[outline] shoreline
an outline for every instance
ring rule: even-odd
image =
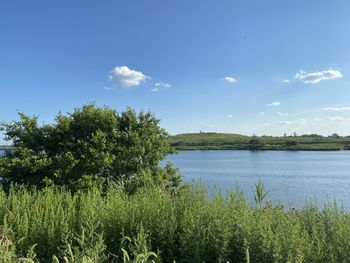
[[[169,144],[177,150],[244,150],[287,151],[333,151],[350,150],[350,136],[332,138],[319,135],[283,136],[285,137],[267,136],[248,136],[236,134],[214,133],[193,133],[191,134],[180,134],[171,136],[167,139]]]
[[[251,149],[231,148],[209,148],[211,147],[205,148],[181,148],[173,147],[178,151],[233,151],[231,150],[240,151],[276,151],[295,152],[299,151],[304,152],[308,152],[312,151],[319,152],[334,152],[349,151],[349,149]]]

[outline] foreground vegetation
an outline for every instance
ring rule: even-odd
[[[324,137],[319,135],[285,136],[280,137],[268,136],[247,136],[236,134],[214,133],[193,133],[189,134],[182,134],[171,136],[168,139],[169,144],[178,150],[282,150],[325,151],[350,150],[350,136],[345,137],[333,138]]]
[[[132,197],[115,188],[105,192],[95,189],[79,192],[74,195],[67,191],[51,187],[43,190],[29,190],[25,188],[10,189],[9,195],[0,190],[0,262],[16,262],[20,258],[31,258],[34,262],[63,262],[64,257],[69,259],[74,258],[75,262],[123,262],[123,251],[129,254],[130,258],[155,252],[158,256],[148,258],[160,262],[237,262],[246,262],[248,254],[251,262],[350,262],[350,214],[334,204],[327,204],[321,211],[312,205],[307,205],[302,210],[287,209],[267,203],[249,204],[239,191],[227,193],[226,198],[219,195],[209,198],[205,189],[198,187],[183,188],[176,194],[156,188],[140,188]],[[52,261],[54,254],[58,260]]]

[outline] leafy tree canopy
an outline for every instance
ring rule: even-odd
[[[119,114],[113,109],[105,107],[101,108],[92,104],[88,104],[66,115],[58,113],[53,124],[38,125],[38,116],[31,117],[19,112],[19,120],[9,123],[0,124],[0,130],[4,132],[6,140],[12,141],[14,151],[7,151],[5,155],[0,158],[0,175],[2,179],[2,184],[6,186],[12,183],[32,185],[43,187],[48,184],[63,185],[75,189],[108,182],[114,182],[124,185],[129,191],[133,191],[136,187],[147,182],[158,183],[166,187],[174,187],[178,185],[180,180],[176,170],[169,164],[163,168],[159,168],[159,162],[165,158],[173,150],[166,141],[168,135],[165,130],[159,127],[159,121],[152,113],[142,111],[138,114],[130,108]]]

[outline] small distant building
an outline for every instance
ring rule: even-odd
[[[328,138],[340,138],[340,137],[337,133],[333,133],[333,134],[328,136]]]

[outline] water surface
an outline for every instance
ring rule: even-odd
[[[200,181],[205,184],[211,187],[215,186],[225,192],[228,189],[235,189],[237,184],[247,197],[253,201],[253,187],[256,182],[262,181],[269,192],[269,199],[275,203],[280,203],[287,206],[300,207],[304,205],[307,199],[317,200],[320,205],[329,199],[332,200],[335,198],[339,203],[343,203],[346,208],[350,208],[350,151],[324,152],[290,151],[242,151],[228,150],[226,151],[183,151],[178,154],[168,156],[167,160],[171,161],[175,166],[180,168],[186,182]]]
[[[269,192],[269,199],[275,203],[280,203],[286,206],[299,207],[303,206],[307,199],[317,200],[318,204],[322,205],[327,199],[332,200],[336,198],[337,202],[341,203],[348,209],[350,209],[350,151],[328,152],[311,152],[301,151],[297,152],[279,151],[242,151],[228,150],[226,151],[184,151],[174,155],[169,155],[167,160],[172,162],[176,167],[179,167],[184,177],[184,182],[196,182],[200,181],[211,188],[219,189],[223,192],[230,189],[235,189],[237,185],[242,190],[249,200],[253,201],[253,187],[256,182],[262,181]],[[4,153],[0,150],[0,155]]]

